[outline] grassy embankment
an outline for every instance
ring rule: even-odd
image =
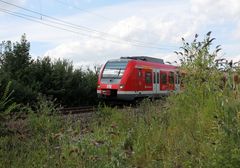
[[[28,108],[23,109],[29,111],[30,114],[19,132],[13,129],[10,133],[5,134],[0,137],[0,157],[1,167],[239,167],[240,161],[240,85],[235,85],[232,76],[233,73],[239,73],[238,69],[234,70],[230,67],[225,69],[228,79],[224,84],[222,79],[223,73],[218,70],[215,64],[215,50],[211,55],[209,52],[208,36],[198,48],[188,44],[184,43],[184,53],[187,58],[194,52],[193,58],[182,62],[182,68],[187,72],[183,80],[185,89],[182,93],[176,94],[172,93],[168,98],[164,104],[157,101],[151,102],[147,100],[143,101],[137,109],[126,108],[124,111],[113,108],[100,108],[96,118],[91,121],[87,125],[80,122],[63,121],[57,116],[48,116],[47,114],[56,110],[54,106],[51,102],[41,101],[35,110],[37,113]]]

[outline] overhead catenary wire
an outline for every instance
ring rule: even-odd
[[[53,20],[55,20],[59,22],[63,22],[70,25],[86,30],[94,32],[100,32],[98,31],[85,26],[74,24],[60,19],[47,15],[44,14],[30,9],[25,8],[15,4],[11,3],[1,0],[0,1],[1,2],[7,4],[11,6],[13,6],[26,11],[29,12],[36,14],[43,17],[49,18]]]
[[[85,9],[80,8],[73,5],[69,5],[71,4],[58,0],[54,0],[60,4],[64,5],[64,6],[68,5],[69,7],[74,8],[78,10],[82,11],[86,13],[88,13],[95,16],[103,19],[113,23],[116,23],[116,21],[114,21],[114,20],[102,15],[97,14]],[[135,42],[142,43],[149,45],[154,45],[156,46],[157,44],[153,42],[147,42],[141,41],[134,39],[129,39],[129,38],[126,40],[130,40]],[[137,27],[134,28],[141,30],[143,30]],[[178,46],[167,46],[170,47],[175,47],[175,48]],[[118,38],[120,37],[114,36]],[[111,33],[110,35],[112,35]]]
[[[71,27],[74,26],[85,31],[97,33],[107,36],[109,36],[116,39],[119,39],[126,42],[134,43],[138,43],[142,45],[146,45],[151,46],[148,48],[155,48],[153,47],[159,48],[161,48],[160,47],[149,44],[145,42],[137,41],[139,40],[128,39],[124,39],[114,35],[104,32],[99,31],[88,27],[86,26],[79,25],[69,22],[63,20],[50,16],[44,14],[36,11],[19,6],[15,4],[10,3],[2,0],[0,0],[0,2],[2,2],[9,5],[16,7],[20,9],[22,9],[28,12],[34,13],[35,14],[40,15],[41,19],[43,19],[43,17],[47,18],[51,18],[49,19],[57,21],[59,22],[63,22],[62,23],[70,25]],[[164,49],[169,48],[175,48],[177,47],[169,46],[170,47],[164,46],[164,47]],[[161,47],[162,48],[163,50],[163,47]]]
[[[77,7],[73,5],[70,5],[69,3],[61,1],[62,0],[54,0],[60,4],[64,5],[64,6],[68,5],[69,7],[74,8],[80,11],[93,15],[99,18],[101,18],[109,22],[116,23],[116,21],[112,19],[111,19],[108,17],[101,15],[98,14],[94,12],[92,12],[88,10]],[[145,42],[134,39],[129,39],[132,40],[133,40],[137,42],[144,43],[150,45],[159,45],[159,44],[151,42]],[[133,27],[139,30],[144,30],[138,27],[135,26]],[[171,47],[175,47],[175,48],[178,46],[168,46]],[[130,25],[126,24],[127,27]]]
[[[60,0],[54,0],[57,2],[65,6],[67,5],[72,8],[74,8],[83,12],[88,13],[92,15],[96,16],[110,22],[116,22],[114,20],[108,17],[98,14],[94,12],[92,12],[88,10],[77,7],[73,5],[69,5],[69,3],[64,2]]]
[[[39,4],[39,10],[41,14],[42,12],[42,1],[40,0],[38,0]],[[42,20],[42,17],[41,18]]]
[[[52,22],[52,23],[67,27],[68,27],[86,32],[88,32],[93,33],[93,32],[98,34],[98,36],[95,35],[95,36],[70,30],[71,32],[78,33],[82,35],[84,34],[85,36],[102,39],[107,40],[113,42],[118,42],[119,41],[126,42],[131,45],[136,46],[140,46],[146,48],[153,48],[162,50],[169,50],[169,48],[167,49],[167,47],[159,47],[150,45],[146,45],[145,43],[137,41],[127,39],[123,39],[106,33],[105,32],[101,32],[97,30],[89,28],[89,27],[78,25],[58,19],[54,17],[49,16],[35,11],[13,4],[2,0],[0,0],[0,2],[19,8],[24,10],[41,16],[41,19],[39,20],[43,20],[43,16],[45,20],[48,19],[48,22]],[[34,21],[40,23],[50,26],[51,25],[55,27],[55,28],[67,30],[69,29],[65,28],[64,28],[50,24],[43,23],[42,21],[38,21],[35,19],[39,19],[39,18],[29,15],[14,12],[5,10],[5,13],[11,14],[15,16],[19,17],[19,15],[23,16],[22,18],[26,19],[30,17],[31,18],[35,17],[34,18]],[[108,39],[107,39],[104,37],[100,37],[100,35],[104,35],[115,39],[115,41]],[[2,9],[3,13],[4,12],[3,10],[5,9]]]
[[[18,13],[9,11],[9,10],[4,9],[0,8],[0,11],[17,17],[30,21],[36,22],[47,26],[61,30],[62,30],[73,33],[78,35],[85,36],[92,38],[100,39],[103,40],[108,41],[114,43],[125,45],[127,44],[119,41],[115,41],[110,39],[108,39],[101,37],[91,35],[71,30],[58,26],[46,23],[41,20],[39,20],[33,19],[36,17],[30,18],[25,14],[22,15]],[[128,43],[129,45],[137,47],[146,48],[156,49],[160,50],[158,49],[162,49],[169,50],[164,48],[159,48],[147,46],[145,46],[137,44]]]
[[[61,27],[55,26],[51,24],[46,23],[41,20],[39,20],[39,18],[25,14],[19,13],[20,12],[15,12],[1,8],[0,7],[0,11],[14,16],[30,21],[31,21],[43,24],[44,25],[45,25],[55,28],[67,31],[74,33],[79,33],[79,34],[88,36],[88,34],[83,34],[79,32],[74,31],[67,29]]]

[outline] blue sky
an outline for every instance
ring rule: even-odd
[[[164,58],[167,61],[173,61],[179,59],[173,52],[181,47],[181,36],[190,41],[197,32],[201,39],[208,31],[212,30],[212,36],[216,38],[214,45],[222,45],[223,50],[218,57],[223,57],[237,61],[240,60],[240,0],[220,0],[216,1],[210,0],[150,0],[146,1],[142,0],[42,0],[2,0],[14,5],[10,5],[0,1],[0,41],[7,40],[18,41],[23,33],[26,33],[28,39],[31,43],[31,54],[34,58],[38,57],[49,56],[54,59],[60,58],[64,58],[72,61],[75,66],[101,64],[109,59],[118,58],[121,56],[144,55]],[[6,13],[6,10],[11,13],[30,17],[36,22],[23,19]],[[36,12],[34,13],[18,8],[20,7]],[[60,25],[56,19],[64,20]],[[56,18],[52,20],[45,15]],[[66,26],[66,22],[71,25]],[[52,26],[45,25],[50,23]],[[37,13],[42,13],[42,15],[36,14]]]

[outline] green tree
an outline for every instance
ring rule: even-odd
[[[11,41],[7,41],[4,46],[3,61],[2,67],[5,72],[9,73],[10,77],[17,80],[19,79],[28,80],[30,80],[26,78],[26,71],[29,66],[31,63],[31,58],[29,54],[30,47],[30,43],[26,40],[26,35],[24,34],[21,38],[20,44],[19,42],[13,43]]]
[[[12,87],[14,90],[13,96],[15,100],[19,103],[30,104],[34,104],[37,100],[38,94],[42,94],[57,100],[57,102],[65,106],[77,106],[87,104],[92,104],[97,102],[96,90],[97,76],[97,71],[95,72],[89,69],[85,71],[81,69],[74,69],[72,62],[64,59],[63,60],[59,59],[52,61],[50,57],[38,58],[36,60],[32,59],[29,53],[30,47],[30,43],[26,39],[25,33],[21,38],[20,42],[12,43],[11,41],[7,41],[2,43],[2,51],[0,57],[0,89],[3,90],[9,81],[12,81]]]

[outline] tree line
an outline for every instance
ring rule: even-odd
[[[84,70],[82,68],[74,69],[72,62],[65,59],[52,60],[49,56],[41,58],[33,59],[29,53],[30,49],[30,42],[27,41],[25,33],[21,38],[20,42],[3,41],[1,45],[0,60],[0,97],[3,93],[4,89],[11,80],[11,89],[15,92],[13,92],[12,96],[15,102],[22,104],[26,104],[33,105],[37,100],[40,95],[44,95],[60,104],[64,106],[72,106],[89,105],[96,104],[98,100],[97,101],[96,87],[98,75],[99,70],[97,68]]]

